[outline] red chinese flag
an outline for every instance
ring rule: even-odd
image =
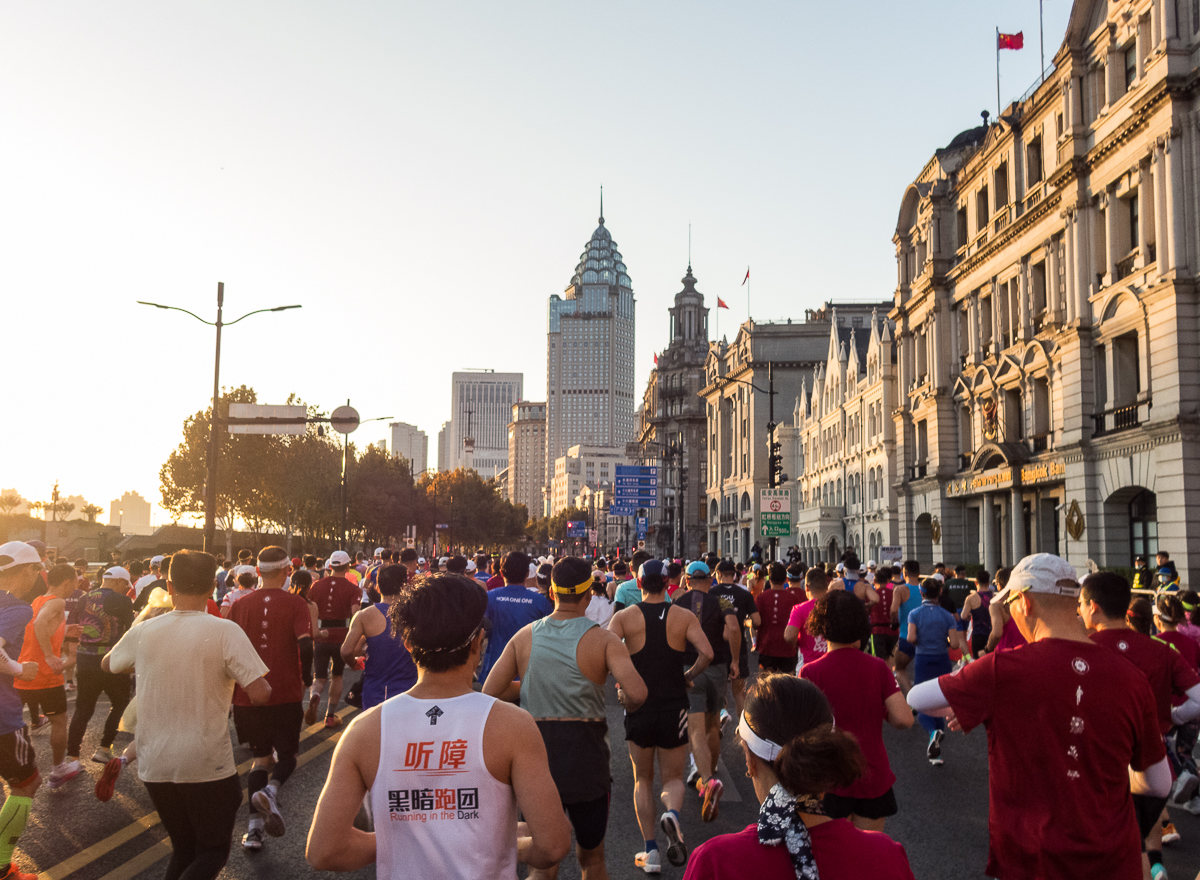
[[[658,364],[658,360],[657,353],[653,354],[653,358],[655,366],[659,365]]]
[[[743,287],[750,276],[750,271],[748,266],[748,268],[742,284]]]
[[[723,300],[718,297],[717,300],[717,305],[718,309],[728,309],[730,308]]]
[[[1019,50],[1023,48],[1023,32],[1019,32],[1015,34],[1008,34],[1000,33],[998,36],[998,49]]]

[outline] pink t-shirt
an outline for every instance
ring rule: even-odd
[[[787,626],[797,626],[799,630],[797,644],[805,664],[813,661],[826,653],[827,647],[825,639],[821,637],[815,637],[807,631],[807,622],[818,599],[812,599],[792,607]]]
[[[870,799],[882,796],[893,786],[896,776],[891,770],[881,731],[887,712],[884,703],[893,694],[899,692],[893,673],[885,662],[854,648],[844,648],[830,652],[803,666],[801,676],[817,685],[829,700],[837,727],[854,734],[867,761],[867,770],[861,778],[845,788],[832,790],[834,794],[849,798]]]
[[[882,832],[864,831],[854,828],[848,820],[838,819],[814,826],[809,831],[814,855],[821,880],[915,880],[903,846]],[[743,880],[749,876],[759,880],[794,880],[796,875],[785,845],[768,846],[759,842],[755,823],[740,832],[717,836],[700,845],[689,858],[683,880]]]

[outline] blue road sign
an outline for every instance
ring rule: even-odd
[[[587,536],[586,521],[567,521],[567,537],[582,538]]]
[[[657,477],[659,469],[657,466],[640,466],[618,465],[615,468],[615,477],[629,476]]]
[[[656,487],[658,483],[657,477],[625,477],[617,476],[614,481],[614,486],[619,487],[629,487],[633,486],[646,487]]]
[[[637,507],[633,505],[614,504],[610,505],[609,512],[609,516],[635,516]]]

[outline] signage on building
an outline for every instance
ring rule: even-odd
[[[436,530],[448,530],[449,526],[448,524],[443,523],[441,524],[436,524],[435,527]]]
[[[586,521],[567,521],[567,537],[574,538],[582,538],[586,537],[587,530]]]
[[[597,543],[597,537],[598,529],[588,529],[588,539],[591,544]]]
[[[898,565],[902,564],[903,556],[903,548],[900,546],[883,546],[879,548],[879,565]]]
[[[791,524],[791,492],[790,488],[769,488],[760,490],[760,533],[762,537],[789,537],[792,531]]]
[[[965,495],[1010,488],[1014,485],[1014,477],[1018,473],[1012,466],[990,470],[952,480],[947,484],[945,492],[948,497]],[[1019,485],[1033,484],[1064,478],[1066,471],[1065,464],[1061,462],[1048,462],[1025,465],[1019,469]]]
[[[1061,462],[1048,462],[1050,463],[1033,464],[1022,467],[1021,472],[1021,480],[1023,484],[1029,484],[1064,477],[1066,472],[1065,464]]]

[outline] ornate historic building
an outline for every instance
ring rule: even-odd
[[[866,327],[847,327],[837,322],[836,312],[829,328],[826,360],[814,369],[810,384],[806,379],[795,408],[792,424],[781,431],[785,465],[794,475],[795,543],[806,563],[838,561],[846,547],[856,548],[862,562],[878,558],[879,547],[898,543],[899,519],[895,485],[895,434],[891,414],[896,405],[895,350],[888,319],[873,312]]]
[[[656,529],[646,545],[662,555],[695,558],[707,550],[705,486],[707,473],[706,448],[706,411],[698,392],[704,385],[704,366],[708,351],[708,312],[689,263],[682,290],[676,294],[669,315],[669,345],[659,353],[644,394],[635,441],[630,444],[630,458],[660,465],[660,507],[649,510],[650,523]]]
[[[1082,570],[1089,558],[1101,565],[1128,566],[1136,554],[1168,549],[1188,584],[1200,573],[1200,511],[1195,502],[1200,469],[1200,378],[1195,345],[1198,335],[1200,116],[1194,51],[1200,47],[1200,3],[1078,1],[1052,72],[994,122],[962,133],[932,158],[903,196],[895,238],[899,279],[892,313],[898,346],[897,479],[904,551],[925,562],[982,562],[989,570],[1035,551],[1058,552]]]

